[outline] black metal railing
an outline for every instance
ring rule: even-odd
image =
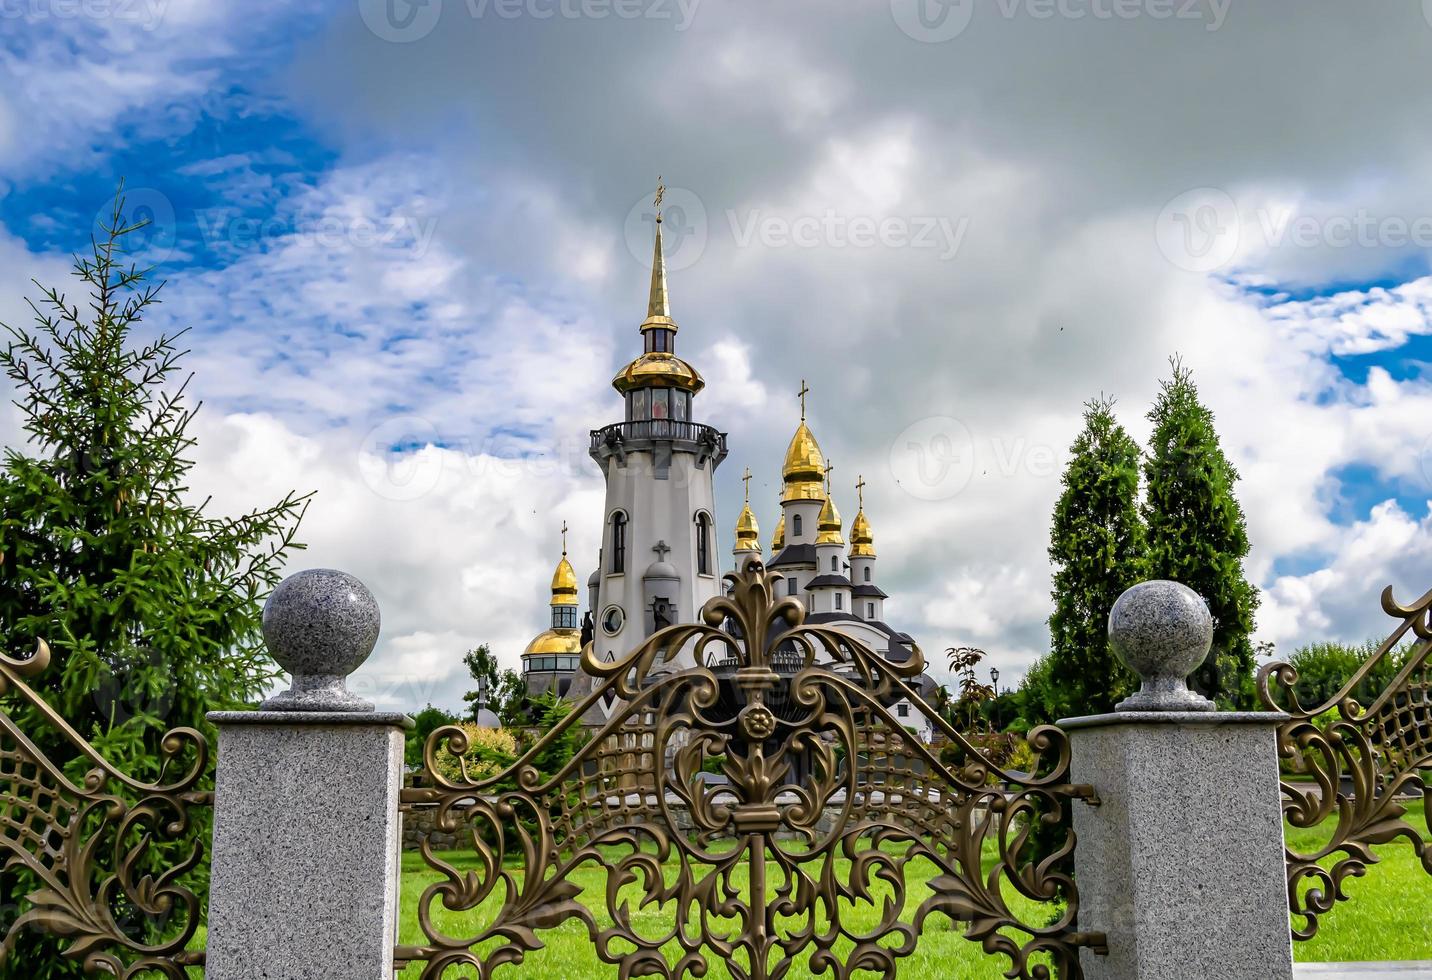
[[[658,441],[684,442],[708,447],[712,455],[723,456],[727,453],[727,435],[713,427],[701,423],[664,419],[653,419],[616,423],[591,432],[591,447],[594,452],[604,448]]]

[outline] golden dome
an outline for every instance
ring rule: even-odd
[[[580,654],[581,648],[580,631],[575,629],[561,629],[553,628],[538,635],[528,644],[522,656],[541,654]]]
[[[734,550],[738,552],[751,552],[759,554],[761,550],[759,539],[759,528],[755,517],[747,502],[738,518],[735,530],[736,545]]]
[[[823,454],[813,434],[803,419],[791,439],[786,453],[782,473],[784,488],[781,501],[826,499],[823,481],[825,471]]]
[[[843,545],[842,528],[841,518],[833,503],[833,499],[827,496],[818,518],[818,533],[815,544],[820,545]]]
[[[694,394],[704,388],[705,383],[699,372],[687,362],[673,354],[664,352],[647,352],[634,359],[613,378],[612,385],[619,392],[624,394],[632,389],[646,387],[673,387],[685,390]]]
[[[564,551],[563,555],[554,572],[551,583],[551,605],[577,605],[577,580],[573,567],[568,560]]]
[[[772,541],[771,547],[773,555],[783,549],[785,545],[785,515],[783,511],[777,524]]]
[[[850,556],[875,558],[876,554],[873,545],[873,537],[870,526],[862,508],[858,512],[852,524]]]

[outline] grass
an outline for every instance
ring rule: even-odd
[[[1432,922],[1425,911],[1432,906],[1432,881],[1405,840],[1376,848],[1382,859],[1364,878],[1351,880],[1347,887],[1352,901],[1341,903],[1322,919],[1320,932],[1312,941],[1294,944],[1296,958],[1303,962],[1375,960],[1432,959]],[[965,939],[957,926],[938,913],[930,918],[914,954],[897,962],[902,980],[945,980],[951,976],[976,980],[1001,977],[1008,958],[985,954],[977,944]],[[539,934],[546,947],[529,953],[521,966],[497,971],[519,980],[578,980],[617,976],[617,968],[599,961],[583,924],[572,920]],[[425,866],[419,854],[409,852],[403,856],[401,943],[419,945],[425,941],[417,925],[417,908],[423,888],[440,877]],[[434,902],[438,925],[458,936],[489,920],[500,899],[494,896],[478,913],[448,913]],[[605,873],[586,864],[570,877],[582,890],[577,899],[593,910],[604,909]],[[926,884],[934,868],[919,860],[907,867],[906,917],[930,894]],[[633,923],[644,935],[654,935],[669,927],[674,910],[669,906],[634,911]],[[842,910],[842,920],[857,927],[872,928],[880,918],[876,906],[863,903]],[[1289,829],[1289,842],[1298,849],[1311,849],[1330,832],[1327,825],[1311,830]],[[1051,909],[1013,896],[1010,904],[1032,921],[1044,921]],[[463,871],[477,866],[473,854],[458,851],[441,856]],[[1409,805],[1408,822],[1425,831],[1422,802]],[[794,980],[813,977],[804,966],[805,952],[789,976]],[[721,980],[729,975],[718,961],[708,976]],[[416,980],[421,966],[413,963],[400,976]],[[445,980],[476,975],[454,969],[445,974]],[[877,901],[890,892],[888,886],[878,885],[874,892]],[[598,915],[599,925],[610,925],[609,917]],[[739,874],[735,884],[744,890],[744,874]],[[627,892],[635,909],[635,890]],[[848,862],[841,862],[840,872],[848,871]]]

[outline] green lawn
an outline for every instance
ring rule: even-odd
[[[1317,938],[1294,946],[1299,961],[1432,959],[1432,882],[1405,841],[1376,849],[1384,857],[1364,878],[1352,880],[1347,889],[1354,899],[1325,915]],[[930,918],[915,955],[899,961],[899,975],[907,980],[1000,977],[1007,958],[985,955],[976,943],[969,942],[943,915]],[[522,967],[499,970],[518,980],[582,980],[616,975],[616,968],[599,962],[583,925],[569,922],[542,935],[548,946],[529,954]],[[402,943],[417,945],[424,941],[417,925],[416,910],[423,887],[438,877],[426,868],[418,854],[404,854]],[[573,879],[584,889],[579,899],[590,908],[603,908],[604,875],[587,865]],[[918,886],[912,881],[906,907],[908,915],[929,893],[923,884],[931,869],[918,862]],[[635,913],[634,922],[656,933],[672,913],[669,908]],[[879,919],[872,906],[857,908],[847,920],[870,928]],[[1312,848],[1320,832],[1290,830],[1290,841],[1300,849]],[[460,936],[465,916],[440,911],[438,921]],[[443,856],[461,868],[475,867],[471,855],[456,853]],[[1410,807],[1408,821],[1424,830],[1421,801]],[[1026,902],[1020,914],[1045,915],[1043,908]],[[415,964],[401,975],[409,980],[417,977],[421,969]],[[726,971],[713,962],[712,978],[726,978]],[[803,980],[812,974],[799,968],[790,977]],[[474,975],[449,971],[449,977]]]

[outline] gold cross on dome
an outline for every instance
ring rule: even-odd
[[[562,552],[565,557],[567,553],[567,540],[568,526],[564,519],[561,529],[562,538],[563,542],[562,547]]]
[[[749,484],[752,477],[749,467],[746,467],[742,479],[745,486],[745,500],[748,505],[749,503]]]
[[[657,188],[653,203],[653,205],[656,210],[659,220],[661,206],[664,199],[665,187],[661,176],[659,174]]]
[[[804,422],[806,418],[806,396],[811,392],[807,385],[804,378],[801,382],[801,387],[798,393],[801,405],[801,421]]]
[[[827,493],[829,493],[830,483],[830,475],[834,468],[833,463],[827,458],[824,471]]]
[[[859,508],[863,510],[863,490],[866,485],[862,475],[858,475],[858,479],[856,484],[859,500]]]

